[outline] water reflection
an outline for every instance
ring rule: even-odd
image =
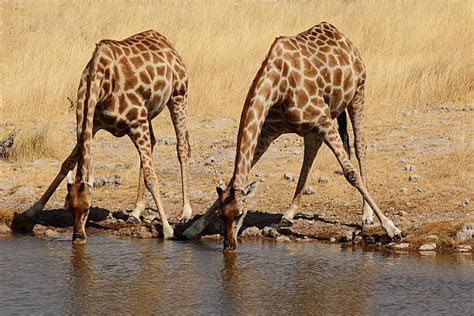
[[[474,309],[472,286],[474,279],[472,254],[421,257],[400,253],[366,252],[349,248],[343,249],[336,245],[304,244],[245,243],[240,245],[238,253],[222,255],[220,243],[206,242],[183,242],[117,239],[109,236],[90,236],[88,244],[71,246],[69,238],[43,239],[28,236],[0,239],[0,291],[3,301],[0,307],[0,314],[22,313],[61,314],[153,314],[288,314],[383,314],[445,312],[460,314]]]

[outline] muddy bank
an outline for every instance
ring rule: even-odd
[[[288,227],[279,226],[282,215],[256,211],[249,211],[239,235],[241,241],[253,239],[264,239],[277,242],[309,242],[318,241],[332,243],[339,243],[344,247],[350,247],[355,246],[396,251],[417,252],[424,254],[454,252],[473,253],[474,243],[474,218],[470,224],[463,221],[437,222],[404,231],[404,238],[400,241],[394,242],[387,237],[381,227],[362,228],[359,224],[341,222],[330,220],[318,215],[297,214],[293,225]],[[157,213],[149,209],[144,211],[139,223],[127,223],[128,211],[116,211],[112,212],[106,209],[96,207],[91,209],[86,229],[88,234],[95,233],[111,234],[119,237],[148,239],[153,238],[162,238],[162,227]],[[43,211],[32,220],[27,220],[11,212],[2,211],[0,215],[0,234],[24,233],[45,236],[52,236],[62,233],[72,233],[72,216],[63,209],[56,209]],[[222,239],[223,229],[222,221],[218,219],[202,233],[201,239]],[[191,221],[184,223],[169,221],[174,228],[176,240],[184,240],[183,231],[202,215],[195,215]]]

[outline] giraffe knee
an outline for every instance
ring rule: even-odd
[[[351,185],[356,186],[358,182],[358,178],[356,172],[354,171],[350,171],[346,173],[345,176],[347,180]]]

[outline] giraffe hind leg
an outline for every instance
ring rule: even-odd
[[[331,119],[326,117],[321,119],[317,128],[323,138],[324,142],[328,145],[336,157],[344,171],[344,175],[347,181],[358,190],[378,217],[381,223],[381,225],[387,233],[389,237],[398,240],[403,236],[401,230],[396,227],[390,219],[386,217],[378,207],[374,200],[369,193],[362,179],[348,158],[347,154],[344,149],[342,141]]]

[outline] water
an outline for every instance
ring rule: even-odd
[[[86,245],[72,246],[69,234],[52,239],[24,236],[2,237],[0,241],[0,315],[21,314],[171,314],[176,315],[199,314],[359,314],[405,314],[432,315],[445,314],[474,314],[474,260],[470,254],[423,256],[343,249],[339,246],[313,243],[294,243],[284,244],[247,242],[240,244],[237,255],[223,256],[221,244],[216,242],[189,242],[119,239],[111,236],[91,235]]]

